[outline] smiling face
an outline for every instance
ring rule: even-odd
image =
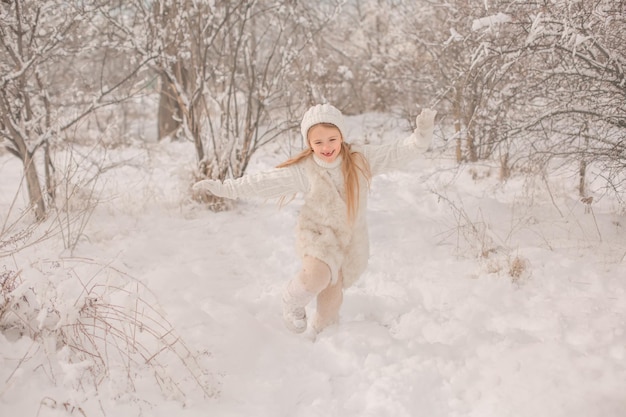
[[[337,157],[341,151],[342,136],[340,131],[336,126],[325,124],[317,124],[310,128],[307,135],[309,143],[315,155],[316,155],[322,160],[328,163],[332,163]]]

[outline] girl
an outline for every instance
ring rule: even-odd
[[[203,180],[194,185],[194,191],[207,191],[217,196],[231,199],[256,197],[267,198],[285,197],[300,192],[304,194],[304,203],[300,212],[297,229],[297,248],[302,260],[302,270],[287,285],[282,293],[284,323],[289,330],[300,334],[307,329],[306,307],[313,299],[317,298],[317,310],[310,326],[314,335],[337,320],[343,297],[343,289],[353,285],[366,268],[369,254],[369,242],[365,215],[369,185],[372,176],[401,167],[429,148],[433,133],[435,112],[425,108],[416,120],[417,126],[412,135],[394,143],[378,146],[352,146],[345,142],[345,128],[343,114],[329,103],[311,107],[304,115],[301,124],[301,133],[308,146],[302,153],[282,163],[275,170],[223,181]]]

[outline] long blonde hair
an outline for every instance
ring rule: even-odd
[[[368,162],[360,152],[351,150],[351,145],[346,143],[343,139],[343,135],[340,130],[342,140],[341,147],[340,156],[342,156],[342,170],[344,181],[344,186],[346,198],[347,214],[349,222],[352,223],[356,217],[358,211],[361,191],[359,173],[366,181],[369,190],[371,178],[371,171]],[[299,163],[301,161],[313,155],[312,148],[308,142],[309,147],[297,155],[278,165],[277,168],[282,168]],[[334,124],[324,123],[319,123],[327,127],[333,127],[338,129]]]

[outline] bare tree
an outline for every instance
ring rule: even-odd
[[[438,74],[434,81],[442,95],[444,109],[453,114],[458,162],[498,157],[504,177],[516,166],[523,164],[540,168],[555,156],[574,163],[583,178],[590,163],[602,163],[606,168],[606,176],[617,182],[624,167],[626,112],[625,50],[626,4],[622,1],[601,0],[593,2],[574,0],[529,3],[504,1],[474,2],[463,0],[448,0],[422,9],[429,10],[434,24],[419,26],[418,13],[405,13],[415,17],[407,29],[418,45],[437,45],[424,49],[434,58],[426,62],[428,71]],[[581,177],[581,194],[584,194],[584,182]]]
[[[297,61],[318,26],[318,20],[313,21],[300,18],[310,11],[297,2],[286,0],[279,1],[251,0],[201,2],[186,0],[145,2],[139,0],[120,4],[118,11],[106,13],[110,23],[119,29],[118,33],[134,45],[136,54],[144,59],[152,54],[157,55],[153,68],[161,81],[159,136],[177,135],[194,142],[198,164],[198,176],[219,179],[242,176],[252,156],[258,149],[294,127],[293,112],[300,109],[304,100],[291,88],[297,76]],[[143,36],[137,36],[137,21],[142,30]]]
[[[625,39],[619,30],[625,26],[624,6],[612,1],[587,2],[576,0],[564,0],[537,4],[494,2],[484,17],[473,19],[472,26],[473,47],[465,101],[471,116],[466,123],[470,160],[490,158],[496,151],[500,156],[503,172],[509,172],[513,164],[526,162],[537,167],[543,167],[550,158],[558,157],[575,162],[583,178],[589,163],[601,161],[615,169],[624,168],[624,132],[626,117]],[[584,182],[581,178],[581,195]]]
[[[506,68],[502,67],[501,54],[493,52],[498,50],[489,46],[497,39],[501,39],[503,34],[493,6],[488,8],[486,3],[477,3],[464,0],[448,0],[433,9],[431,18],[427,25],[412,25],[419,33],[439,48],[428,47],[428,51],[432,57],[428,70],[436,74],[434,83],[437,87],[437,99],[442,99],[442,108],[451,114],[454,128],[456,162],[468,161],[474,162],[481,158],[487,158],[491,155],[489,147],[484,147],[486,140],[485,130],[491,129],[491,124],[485,122],[499,119],[498,114],[504,110],[498,106],[490,107],[491,102],[498,100]],[[434,30],[434,35],[428,35],[429,30]],[[483,31],[483,25],[488,29]]]
[[[129,63],[126,67],[116,66],[113,72],[105,55],[96,55],[96,50],[101,53],[110,47],[113,40],[106,40],[106,33],[100,33],[96,10],[104,1],[67,2],[56,0],[37,1],[27,0],[15,0],[0,4],[0,128],[0,140],[7,150],[22,161],[30,201],[37,219],[41,220],[46,216],[47,204],[55,199],[55,188],[54,167],[51,156],[51,147],[62,142],[64,133],[98,109],[125,99],[117,94],[145,65],[145,61]],[[45,186],[40,183],[38,167],[43,167],[45,175]],[[43,158],[37,158],[39,150],[43,150]]]
[[[626,2],[605,0],[589,2],[577,0],[564,0],[555,4],[545,5],[538,14],[527,14],[527,35],[524,40],[525,51],[535,58],[527,73],[535,85],[546,86],[540,103],[523,123],[519,123],[512,133],[519,137],[533,136],[541,139],[534,147],[538,155],[546,159],[556,156],[571,160],[578,165],[581,178],[580,194],[584,196],[584,179],[588,163],[599,163],[604,165],[607,179],[619,181],[617,173],[623,172],[626,165],[626,53]]]
[[[396,111],[402,105],[410,103],[414,118],[420,98],[426,96],[427,79],[421,77],[428,71],[421,71],[429,57],[424,51],[418,37],[411,36],[412,31],[407,30],[414,18],[419,19],[427,7],[420,2],[400,2],[392,0],[367,0],[355,2],[346,2],[335,8],[326,18],[321,31],[314,33],[313,46],[300,57],[299,64],[303,75],[302,87],[311,103],[326,101],[332,102],[348,114],[359,114],[369,111]]]

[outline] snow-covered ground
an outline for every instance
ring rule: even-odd
[[[0,259],[0,273],[21,272],[16,292],[26,298],[20,306],[52,305],[62,318],[41,313],[31,321],[44,330],[50,321],[69,339],[87,294],[97,303],[121,308],[97,311],[110,315],[109,324],[126,312],[143,326],[126,326],[126,335],[113,335],[112,328],[100,329],[95,357],[58,345],[58,333],[44,332],[39,343],[12,333],[0,336],[0,415],[32,416],[342,416],[619,417],[626,415],[626,219],[615,202],[595,184],[594,202],[589,207],[577,198],[575,177],[557,172],[547,182],[516,177],[503,184],[497,180],[497,169],[484,165],[458,167],[438,150],[413,163],[408,170],[378,177],[373,181],[368,215],[371,241],[370,267],[360,281],[346,292],[340,323],[322,332],[314,342],[284,329],[280,312],[280,291],[300,268],[294,249],[294,229],[300,200],[279,208],[275,202],[242,201],[231,211],[213,213],[187,199],[194,156],[191,144],[171,142],[108,151],[107,161],[127,161],[117,168],[103,172],[96,187],[99,200],[72,254],[63,247],[69,230],[80,230],[80,224],[55,223],[64,233]],[[16,158],[0,155],[0,205],[3,224],[20,180],[20,167]],[[384,136],[376,126],[381,115],[349,118],[352,137],[366,137],[372,142],[406,135],[401,123],[387,123]],[[249,172],[266,169],[286,159],[278,148],[267,148],[256,155]],[[21,195],[10,212],[16,214],[26,199]],[[3,254],[10,248],[3,235]]]

